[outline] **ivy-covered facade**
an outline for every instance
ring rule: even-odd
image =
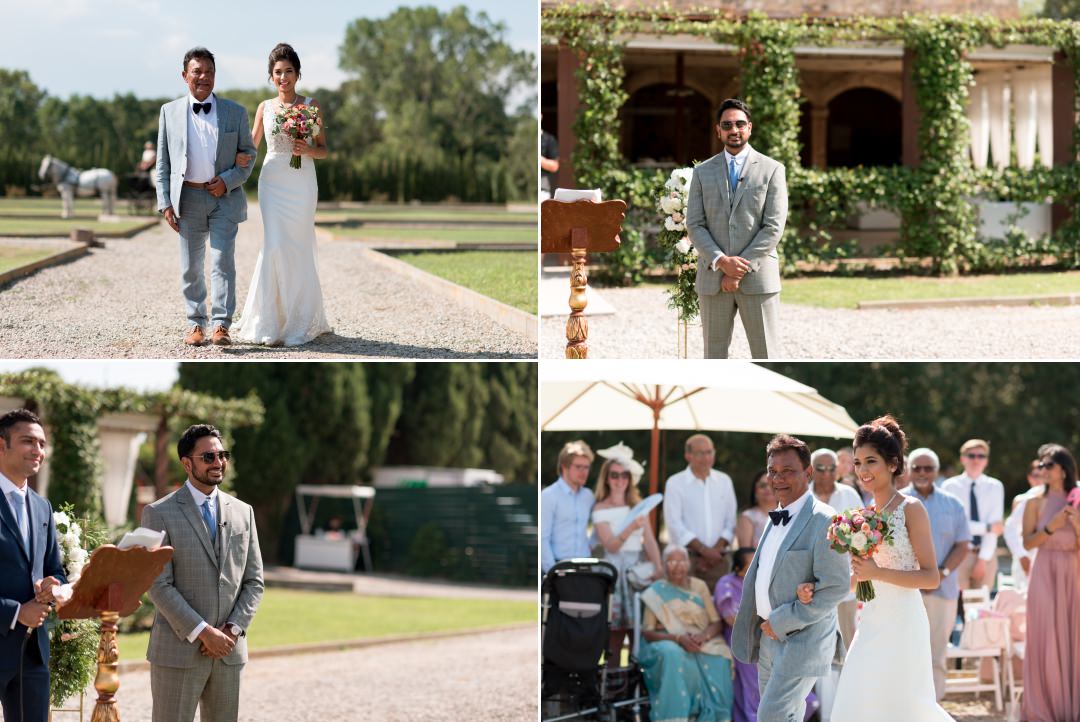
[[[601,2],[548,4],[541,10],[545,59],[556,58],[560,154],[565,156],[559,184],[603,188],[606,197],[624,197],[631,207],[621,249],[611,260],[608,273],[617,281],[632,282],[650,265],[678,262],[645,245],[643,230],[651,225],[666,173],[634,166],[621,152],[626,145],[621,112],[627,102],[626,65],[632,49],[663,43],[716,54],[726,54],[738,67],[729,88],[753,108],[753,146],[787,165],[792,209],[781,251],[787,271],[799,261],[823,261],[853,253],[852,245],[838,242],[833,234],[866,207],[888,210],[901,217],[898,243],[888,251],[908,266],[943,273],[1033,265],[1080,266],[1080,221],[1076,209],[1080,167],[1076,162],[1080,138],[1076,120],[1080,87],[1075,69],[1080,55],[1080,23],[973,16],[909,15],[903,17],[773,18],[754,13],[738,18],[722,11],[618,8]],[[807,143],[800,72],[807,55],[873,56],[875,47],[896,53],[901,64],[899,110],[904,132],[901,164],[823,169],[801,152]],[[967,108],[978,58],[1008,57],[1018,51],[1043,53],[1053,86],[1053,166],[974,168]],[[1053,204],[1052,232],[1034,239],[1018,231],[997,239],[980,237],[975,200]],[[894,122],[895,109],[883,109],[880,122]],[[869,63],[863,80],[873,86],[873,69]],[[882,87],[895,97],[896,87]]]

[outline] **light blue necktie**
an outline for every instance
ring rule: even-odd
[[[733,196],[737,188],[738,182],[738,173],[735,159],[733,157],[729,165],[729,176],[731,191]]]
[[[9,496],[11,500],[20,534],[24,550],[29,554],[28,524],[26,523],[25,504],[24,496],[16,491],[12,491]]]
[[[210,498],[206,498],[202,507],[202,515],[207,527],[212,543],[216,541],[217,528],[210,510]]]

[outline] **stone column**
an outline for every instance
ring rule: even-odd
[[[102,492],[105,520],[111,526],[120,526],[128,522],[127,516],[134,478],[134,474],[139,448],[149,432],[157,428],[158,420],[155,416],[132,413],[104,414],[98,421],[98,430],[103,466],[103,485]]]

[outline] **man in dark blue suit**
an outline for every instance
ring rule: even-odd
[[[44,629],[39,629],[50,611],[55,586],[66,582],[50,503],[28,487],[28,478],[37,473],[44,458],[45,434],[39,419],[30,411],[19,409],[0,416],[0,491],[4,497],[0,502],[0,699],[5,720],[11,722],[47,722],[49,706],[49,641]]]

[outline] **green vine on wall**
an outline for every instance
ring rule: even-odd
[[[1080,68],[1080,23],[1045,20],[1001,20],[987,16],[932,16],[772,19],[754,13],[742,21],[718,12],[703,19],[704,10],[682,13],[670,9],[630,10],[592,3],[559,5],[542,11],[542,31],[548,43],[563,40],[586,60],[579,73],[578,147],[573,160],[583,185],[602,187],[607,197],[624,197],[632,208],[652,206],[666,177],[661,173],[636,171],[620,156],[618,112],[626,98],[621,86],[623,80],[622,53],[624,41],[633,35],[698,35],[738,48],[743,96],[754,111],[754,146],[787,164],[791,209],[781,252],[785,270],[790,273],[799,261],[818,261],[847,256],[854,249],[836,243],[829,232],[856,214],[858,202],[897,212],[902,218],[901,245],[893,251],[902,258],[929,258],[934,273],[995,269],[1032,262],[1031,253],[1066,267],[1080,267],[1080,231],[1075,162],[1044,174],[1035,169],[975,173],[968,158],[969,133],[966,108],[974,71],[965,56],[972,48],[1022,43],[1051,47],[1061,51],[1073,68]],[[916,98],[922,117],[919,136],[922,164],[917,168],[810,169],[799,166],[799,84],[793,49],[800,43],[826,47],[851,41],[899,42],[914,51]],[[990,188],[998,200],[1044,202],[1048,199],[1075,210],[1052,236],[1022,248],[980,238],[972,198]],[[636,240],[613,256],[620,280],[637,280],[650,255],[639,236],[646,223],[630,212],[624,236]],[[1038,176],[1039,198],[1004,182],[1026,175]],[[1080,112],[1080,72],[1073,72],[1077,108]],[[1074,128],[1074,154],[1080,150],[1080,129]]]

